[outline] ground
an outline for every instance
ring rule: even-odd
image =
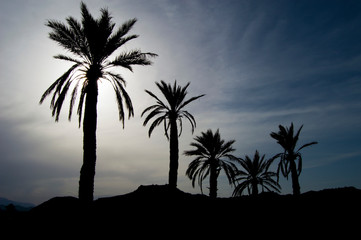
[[[69,234],[90,235],[98,234],[111,236],[127,234],[131,236],[146,236],[189,237],[194,235],[205,236],[240,236],[244,233],[253,234],[257,236],[266,235],[283,236],[289,234],[296,236],[310,236],[307,234],[318,234],[334,236],[341,233],[343,237],[357,233],[360,224],[361,202],[361,190],[351,187],[308,192],[296,197],[291,195],[281,195],[274,193],[263,193],[256,197],[246,196],[238,198],[224,198],[212,199],[203,195],[195,195],[183,192],[178,189],[173,189],[166,185],[150,185],[148,186],[141,186],[133,192],[123,195],[99,199],[88,205],[83,206],[76,197],[57,197],[49,200],[27,212],[0,213],[2,226],[7,226],[7,229],[28,229],[28,234],[50,233],[50,228],[52,234],[68,236]],[[24,233],[15,231],[12,233]]]

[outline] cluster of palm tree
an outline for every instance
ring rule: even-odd
[[[257,149],[252,160],[247,154],[244,158],[239,158],[231,154],[236,150],[232,146],[235,140],[226,142],[222,139],[218,129],[214,134],[210,128],[207,132],[202,132],[200,136],[196,136],[190,145],[196,149],[183,152],[187,156],[192,156],[196,158],[189,164],[186,174],[192,181],[193,188],[197,180],[203,194],[203,189],[202,184],[204,179],[209,176],[209,195],[214,199],[217,195],[217,179],[222,169],[225,173],[230,184],[236,187],[232,196],[240,196],[246,188],[249,194],[253,195],[257,195],[259,185],[263,190],[280,192],[281,187],[278,182],[280,170],[286,178],[291,172],[293,185],[294,194],[300,194],[300,190],[298,179],[302,169],[302,156],[300,150],[317,142],[305,144],[295,151],[296,146],[302,126],[300,127],[295,136],[293,122],[289,129],[279,125],[280,131],[277,133],[272,132],[271,137],[277,140],[279,144],[283,147],[284,152],[278,154],[271,158],[266,160],[264,154],[261,158]],[[196,126],[196,122],[192,114],[183,109],[188,104],[205,95],[201,95],[185,100],[189,83],[182,87],[177,85],[176,80],[173,85],[162,82],[156,84],[166,100],[166,102],[162,100],[153,93],[147,90],[144,90],[156,100],[156,104],[150,106],[144,110],[141,116],[148,113],[144,121],[144,127],[152,119],[154,119],[148,131],[149,138],[155,127],[163,123],[165,135],[170,143],[169,185],[173,187],[177,187],[178,163],[179,154],[178,143],[178,139],[182,132],[182,118],[186,118],[190,122],[192,134]],[[270,166],[276,158],[280,158],[277,173],[270,171]],[[179,135],[177,121],[179,122],[180,130]],[[240,170],[236,165],[239,165],[244,169]],[[272,178],[277,177],[277,182]],[[298,161],[298,167],[296,167],[296,161]]]
[[[97,102],[98,92],[98,83],[102,80],[109,82],[112,86],[115,92],[119,113],[119,119],[124,125],[125,115],[124,103],[128,113],[128,118],[134,116],[134,112],[132,102],[125,88],[126,81],[120,74],[110,70],[116,67],[122,67],[132,71],[132,65],[152,65],[151,59],[158,54],[136,50],[119,53],[111,60],[111,56],[122,46],[129,41],[138,37],[138,35],[127,35],[137,20],[133,19],[123,23],[117,30],[107,9],[101,9],[101,16],[95,20],[82,1],[81,6],[82,22],[70,17],[66,18],[67,24],[53,20],[49,20],[46,25],[52,29],[48,36],[73,55],[69,56],[60,54],[55,56],[56,59],[72,62],[72,66],[45,91],[40,100],[40,104],[52,93],[52,97],[50,105],[55,121],[59,121],[59,116],[67,93],[71,89],[71,94],[68,119],[71,120],[73,108],[79,93],[77,113],[80,128],[84,104],[83,131],[83,164],[80,171],[79,192],[79,200],[86,202],[93,202],[94,182],[96,159]],[[202,181],[209,176],[210,196],[217,197],[217,179],[222,169],[225,173],[230,183],[235,186],[233,196],[239,196],[246,188],[249,194],[258,194],[258,185],[263,189],[279,191],[281,186],[272,178],[281,173],[287,177],[291,172],[294,191],[298,195],[300,191],[298,177],[302,169],[302,158],[299,151],[303,148],[317,142],[306,144],[294,151],[302,126],[295,136],[293,132],[293,123],[289,129],[280,125],[280,132],[270,134],[284,148],[283,152],[266,161],[264,154],[261,158],[257,150],[252,160],[247,156],[243,159],[232,156],[234,140],[226,142],[221,138],[218,129],[214,134],[211,129],[194,138],[195,142],[190,145],[196,149],[183,152],[187,156],[192,156],[196,158],[189,164],[186,174],[192,181],[193,188],[197,179],[202,191]],[[144,127],[152,120],[148,133],[150,137],[155,128],[163,123],[165,135],[169,141],[170,147],[169,185],[175,188],[177,184],[179,151],[178,140],[182,132],[182,124],[184,119],[189,121],[193,133],[196,126],[195,118],[184,108],[190,103],[204,96],[200,95],[186,99],[189,83],[182,87],[175,81],[173,86],[162,81],[155,83],[167,101],[162,100],[150,91],[144,90],[157,102],[144,110],[141,116],[145,115]],[[269,168],[273,161],[280,157],[277,173],[271,172]],[[241,166],[242,170],[238,169],[237,164]]]
[[[290,128],[286,128],[281,125],[279,127],[280,131],[277,133],[273,132],[270,134],[282,147],[284,151],[274,156],[269,159],[265,159],[265,155],[260,156],[257,149],[252,159],[247,155],[243,158],[238,158],[230,153],[236,151],[232,146],[235,140],[226,142],[221,138],[218,130],[214,133],[209,129],[206,133],[202,132],[200,136],[194,138],[195,142],[189,144],[196,149],[183,152],[187,156],[193,156],[197,157],[189,164],[186,174],[192,181],[193,188],[197,179],[202,192],[202,182],[209,174],[209,179],[210,197],[217,197],[217,177],[222,169],[225,173],[230,184],[235,187],[232,196],[240,196],[246,189],[250,195],[258,195],[260,186],[263,190],[280,192],[279,177],[280,171],[287,179],[291,172],[293,191],[294,195],[300,195],[300,188],[298,179],[302,169],[302,157],[300,150],[306,147],[318,143],[316,142],[306,143],[295,151],[302,125],[294,135],[294,127],[292,122]],[[271,171],[270,167],[276,159],[280,159],[276,172]],[[272,178],[277,177],[277,182]],[[237,168],[238,164],[242,168]]]
[[[187,156],[193,156],[197,157],[189,164],[186,174],[192,181],[193,188],[197,179],[202,192],[202,182],[209,174],[209,181],[210,197],[217,197],[217,177],[222,169],[225,173],[230,184],[235,187],[232,196],[241,196],[246,189],[250,195],[258,195],[260,186],[263,190],[280,192],[279,177],[280,171],[287,178],[291,172],[292,179],[293,193],[296,195],[300,194],[300,188],[298,178],[302,169],[302,157],[300,150],[306,147],[318,143],[314,142],[305,144],[296,150],[295,149],[302,126],[300,127],[295,136],[293,122],[289,129],[279,125],[280,131],[277,133],[272,132],[271,137],[277,140],[279,144],[283,147],[284,152],[277,154],[269,159],[265,159],[265,155],[261,156],[257,149],[252,159],[247,155],[243,158],[238,158],[230,153],[236,151],[232,146],[235,140],[226,142],[221,138],[218,130],[214,133],[209,129],[206,133],[202,132],[201,135],[194,138],[195,142],[189,144],[196,149],[183,152]],[[270,167],[276,159],[280,159],[276,172],[271,171]],[[277,177],[277,182],[272,178]],[[238,164],[242,168],[237,168]],[[298,166],[295,165],[297,160]]]

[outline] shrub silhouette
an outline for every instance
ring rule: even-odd
[[[101,15],[99,19],[94,19],[85,5],[82,1],[81,6],[82,21],[80,22],[72,17],[66,18],[67,24],[54,20],[49,20],[46,25],[52,30],[49,34],[49,38],[55,41],[66,50],[73,54],[69,56],[58,54],[54,58],[71,62],[74,64],[48,88],[41,97],[40,104],[53,92],[50,106],[52,110],[52,115],[55,116],[55,121],[59,121],[59,115],[65,98],[70,89],[72,88],[68,119],[71,119],[73,107],[79,92],[80,96],[77,112],[79,119],[79,126],[80,128],[84,102],[85,100],[85,106],[83,122],[83,164],[80,172],[79,191],[79,199],[89,202],[93,200],[94,182],[96,158],[96,140],[98,84],[101,79],[107,80],[112,86],[115,92],[119,113],[119,119],[124,123],[125,116],[123,102],[128,110],[128,118],[134,115],[132,103],[130,98],[125,89],[125,81],[121,75],[109,70],[114,67],[122,67],[132,71],[132,65],[151,65],[150,57],[156,57],[155,53],[144,53],[139,50],[134,50],[118,54],[113,60],[107,60],[115,51],[129,41],[138,37],[138,35],[127,35],[136,22],[136,19],[132,19],[122,24],[117,30],[113,31],[115,26],[107,9],[101,9]]]

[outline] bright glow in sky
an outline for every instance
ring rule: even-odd
[[[159,55],[152,66],[134,68],[134,74],[125,69],[118,70],[127,81],[127,90],[132,99],[136,117],[126,121],[124,130],[118,120],[115,96],[106,81],[100,89],[98,107],[97,158],[95,197],[124,194],[134,190],[141,184],[166,184],[168,179],[169,145],[161,128],[155,129],[150,139],[147,134],[148,129],[142,126],[141,112],[154,101],[144,92],[145,88],[159,94],[154,81],[178,82],[183,85],[190,81],[189,96],[207,95],[189,105],[188,109],[198,122],[194,136],[186,122],[180,141],[180,161],[178,186],[181,190],[193,193],[201,193],[198,187],[193,189],[185,171],[191,159],[181,154],[190,148],[189,143],[202,131],[219,128],[222,137],[226,140],[235,139],[236,156],[253,155],[256,149],[270,157],[283,150],[269,135],[271,131],[277,131],[280,124],[289,126],[292,120],[297,127],[304,124],[299,144],[315,141],[320,143],[303,150],[303,171],[300,178],[301,192],[347,186],[361,187],[361,1],[255,1],[251,0],[203,1],[139,0],[105,1],[85,1],[93,16],[98,17],[100,8],[107,7],[118,25],[134,17],[139,19],[131,33],[141,35],[124,46],[123,51],[138,48],[145,52],[153,52]],[[72,123],[67,121],[68,101],[64,104],[60,121],[55,123],[49,108],[50,99],[39,105],[40,96],[57,78],[69,68],[69,64],[51,57],[65,51],[48,37],[49,30],[44,24],[48,18],[63,21],[70,15],[80,20],[80,1],[4,0],[0,4],[0,197],[38,204],[52,197],[67,195],[77,196],[80,167],[82,163],[82,129],[78,129],[77,119],[74,114]],[[229,197],[232,191],[224,177],[219,177],[219,197]],[[291,193],[291,182],[281,179],[282,193]]]

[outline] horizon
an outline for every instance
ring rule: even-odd
[[[101,8],[108,8],[117,27],[131,18],[139,19],[130,33],[140,35],[119,50],[124,51],[135,49],[158,54],[151,66],[134,67],[134,72],[122,69],[117,70],[127,82],[126,89],[132,100],[135,110],[134,118],[126,119],[124,130],[119,120],[115,96],[111,86],[104,81],[100,84],[98,100],[97,159],[94,192],[94,197],[121,195],[134,191],[141,185],[168,183],[169,144],[164,135],[162,126],[154,129],[151,138],[148,137],[148,127],[143,127],[144,118],[139,117],[144,109],[155,102],[144,92],[145,88],[160,96],[155,84],[161,80],[171,84],[176,80],[182,86],[190,82],[187,98],[207,94],[186,107],[194,117],[198,126],[192,136],[190,123],[184,122],[179,144],[178,189],[194,194],[200,193],[199,187],[192,188],[191,181],[184,174],[192,158],[184,156],[183,151],[191,149],[192,139],[208,129],[219,130],[224,141],[235,140],[236,157],[253,156],[255,150],[269,158],[283,150],[269,134],[278,131],[278,125],[289,126],[292,121],[297,129],[303,124],[298,146],[316,140],[318,144],[302,150],[303,168],[300,178],[301,193],[348,186],[361,189],[361,30],[361,2],[355,1],[248,1],[191,1],[174,2],[169,0],[141,1],[84,1],[93,17],[99,17]],[[79,173],[82,162],[82,132],[74,115],[71,123],[67,119],[69,95],[65,101],[59,120],[56,124],[49,109],[50,99],[46,99],[42,105],[38,104],[43,92],[69,68],[69,63],[52,58],[58,54],[68,53],[47,37],[50,29],[44,25],[49,19],[63,22],[70,16],[80,19],[80,1],[8,1],[1,2],[0,81],[0,154],[0,197],[16,201],[39,204],[55,196],[78,196]],[[222,171],[218,179],[218,197],[230,197],[233,191]],[[292,193],[292,181],[280,175],[281,194]],[[203,183],[204,194],[208,195],[208,178]]]

